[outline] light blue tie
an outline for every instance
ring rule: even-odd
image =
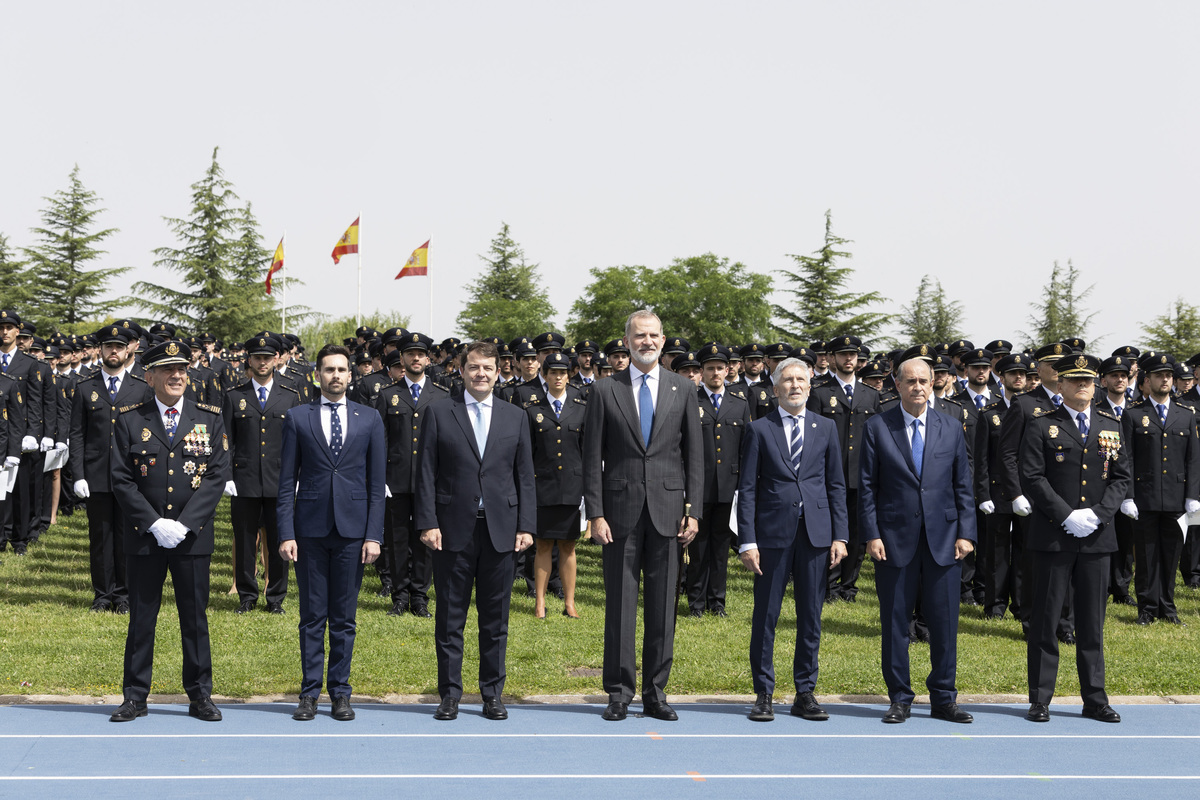
[[[482,404],[474,404],[475,415],[474,430],[478,449],[481,458],[483,457],[485,449],[487,434],[485,423],[482,411]]]
[[[650,439],[654,416],[653,400],[648,385],[649,374],[643,376],[643,382],[639,394],[639,412],[642,436],[644,445],[648,447]]]
[[[1086,440],[1089,430],[1087,413],[1081,411],[1077,413],[1076,417],[1081,436]]]
[[[912,442],[912,456],[916,473],[919,478],[922,472],[924,443],[920,430],[920,420],[914,420],[912,424],[913,431]]]

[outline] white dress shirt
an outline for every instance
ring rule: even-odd
[[[332,433],[331,420],[331,414],[333,410],[330,405],[331,401],[321,395],[320,407],[321,425],[327,444],[331,444]],[[337,412],[341,426],[343,446],[347,440],[348,430],[347,402],[344,396],[338,402]]]
[[[908,412],[901,406],[902,415],[904,420],[906,434],[910,447],[911,452],[913,433],[912,423],[917,420],[920,424],[919,427],[924,442],[927,443],[928,439],[927,416],[927,410],[922,412],[919,417],[915,417]]]
[[[164,404],[156,397],[155,399],[164,428],[169,430],[168,425],[167,410],[173,408],[177,413],[175,418],[176,430],[177,430],[182,418],[183,398],[181,397],[179,401],[173,406],[168,406]]]
[[[635,366],[631,366],[629,372],[631,379],[632,389],[635,408],[635,416],[640,419],[640,405],[639,400],[643,379],[643,372]],[[658,388],[660,376],[660,367],[657,363],[648,373],[644,373],[648,378],[648,386],[651,398],[652,408],[656,408]]]

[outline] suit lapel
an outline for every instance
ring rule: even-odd
[[[320,408],[324,398],[320,398],[309,406],[311,407],[309,418],[311,430],[315,441],[325,446],[318,448],[323,452],[330,463],[335,463],[323,430],[321,422],[321,413]]]
[[[780,460],[794,475],[798,472],[792,467],[790,456],[790,449],[787,438],[781,410],[777,409],[767,417]],[[804,456],[802,451],[802,461]]]
[[[476,440],[473,424],[465,402],[456,402],[456,407],[454,410],[454,415],[463,431],[472,450],[478,461],[482,461],[482,457],[480,453]],[[495,410],[493,407],[493,416]]]
[[[905,429],[905,422],[903,414],[898,405],[895,413],[888,416],[888,427],[895,443],[913,474],[916,475],[916,468],[912,458],[912,448]],[[929,419],[928,411],[925,419]],[[929,426],[925,425],[927,432]]]
[[[624,413],[624,415],[637,442],[644,450],[644,444],[642,440],[641,427],[636,407],[634,402],[632,381],[634,368],[632,366],[613,376],[614,384],[614,393],[618,405]],[[638,371],[639,380],[642,373]]]
[[[663,422],[678,393],[677,387],[672,384],[668,386],[667,373],[660,367],[658,378],[658,388],[655,408],[651,431],[652,444],[665,422]]]

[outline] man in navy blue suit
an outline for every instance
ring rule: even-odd
[[[822,608],[826,589],[826,572],[847,556],[848,520],[840,441],[834,422],[815,413],[806,413],[812,369],[806,362],[789,357],[780,363],[772,376],[779,408],[751,424],[744,438],[741,455],[737,513],[740,557],[744,566],[755,574],[750,656],[752,677],[757,698],[749,717],[753,721],[773,721],[772,697],[775,681],[773,654],[775,630],[790,575],[794,577],[797,638],[793,669],[796,697],[790,713],[808,720],[823,721],[829,717],[815,699]]]
[[[384,529],[386,446],[382,421],[376,409],[344,400],[351,373],[349,352],[344,346],[329,344],[318,353],[316,365],[320,389],[320,401],[288,409],[283,428],[277,504],[279,551],[284,560],[295,562],[300,614],[299,633],[303,675],[299,704],[293,716],[298,720],[313,720],[324,672],[324,640],[327,626],[330,644],[327,686],[334,720],[353,720],[349,679],[355,632],[355,613],[365,565],[378,559]]]
[[[485,718],[497,720],[508,718],[501,697],[505,681],[505,657],[515,553],[529,548],[537,522],[536,492],[529,426],[525,412],[519,406],[497,401],[492,392],[499,370],[499,352],[491,342],[474,342],[468,345],[459,360],[465,393],[428,407],[417,458],[415,523],[423,541],[433,552],[434,586],[436,594],[435,635],[440,703],[433,716],[439,720],[456,719],[462,694],[463,633],[474,587],[479,628],[479,682]]]
[[[908,650],[910,625],[919,588],[924,616],[929,628],[932,669],[927,680],[933,717],[959,723],[972,723],[972,716],[958,707],[955,683],[961,560],[975,548],[976,528],[971,478],[962,423],[932,408],[932,368],[929,362],[917,356],[899,364],[896,380],[900,403],[867,421],[860,460],[859,525],[870,556],[874,560],[882,630],[882,671],[892,704],[882,719],[886,723],[902,723],[908,718],[914,695],[910,679]]]

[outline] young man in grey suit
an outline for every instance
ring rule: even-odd
[[[594,541],[602,545],[602,567],[606,598],[603,670],[603,685],[610,701],[602,717],[612,721],[624,719],[636,687],[635,629],[640,576],[645,575],[642,703],[647,716],[669,721],[678,717],[667,703],[665,689],[672,665],[675,612],[673,606],[680,565],[680,549],[696,536],[703,500],[703,440],[694,383],[658,366],[665,339],[659,317],[647,310],[634,312],[626,322],[625,341],[631,350],[631,367],[593,385],[585,421],[584,458],[585,503]]]

